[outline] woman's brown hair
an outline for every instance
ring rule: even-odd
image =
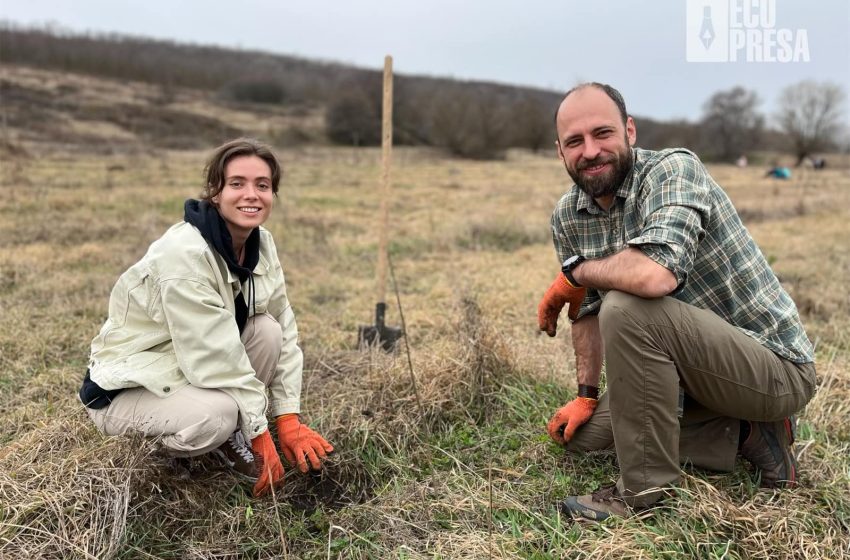
[[[218,147],[214,152],[207,163],[204,170],[206,181],[201,197],[202,200],[211,201],[213,197],[217,196],[224,187],[225,175],[227,164],[234,158],[244,156],[256,156],[265,161],[271,170],[272,192],[277,195],[279,182],[282,174],[282,169],[275,155],[269,146],[251,138],[242,137],[232,140]]]

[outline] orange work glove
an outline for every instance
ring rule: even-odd
[[[267,430],[251,440],[251,445],[257,464],[259,471],[259,477],[253,488],[253,493],[255,497],[260,497],[268,494],[273,486],[277,488],[283,484],[284,470],[273,441],[270,432]]]
[[[321,460],[334,450],[333,446],[318,434],[301,422],[297,414],[286,414],[276,418],[280,448],[286,459],[293,465],[297,465],[300,471],[304,473],[308,471],[307,459],[311,466],[315,470],[319,470],[321,466]]]
[[[579,312],[582,302],[586,295],[586,287],[574,287],[560,271],[556,278],[547,290],[538,307],[538,321],[540,330],[546,332],[550,337],[554,337],[556,333],[559,314],[565,305],[569,304],[568,318],[575,320]]]
[[[569,441],[573,436],[577,428],[586,423],[591,417],[597,405],[597,399],[582,397],[577,397],[558,410],[549,421],[547,428],[550,437],[556,442],[562,445]]]

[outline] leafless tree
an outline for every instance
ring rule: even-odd
[[[711,140],[705,144],[707,149],[714,152],[713,155],[725,161],[732,161],[756,147],[759,143],[765,118],[755,110],[761,101],[756,93],[739,86],[729,90],[717,92],[708,99],[704,105],[704,113],[702,125],[706,138]]]
[[[780,96],[777,119],[793,144],[798,165],[812,152],[826,149],[834,145],[844,126],[843,120],[845,93],[839,85],[827,82],[822,83],[806,80],[785,88]]]

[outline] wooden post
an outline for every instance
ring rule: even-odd
[[[393,94],[392,57],[387,55],[384,62],[383,85],[382,140],[381,206],[377,275],[377,295],[376,302],[385,303],[385,299],[387,280],[388,258],[388,231],[389,225],[388,220],[391,190],[390,173],[392,145],[392,112]]]

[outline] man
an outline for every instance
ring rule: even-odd
[[[554,337],[560,312],[567,304],[577,365],[578,397],[557,411],[548,424],[549,436],[572,452],[615,448],[621,473],[617,483],[586,496],[570,496],[559,506],[564,512],[593,519],[622,516],[655,503],[680,479],[680,462],[719,471],[732,471],[737,452],[754,464],[765,487],[793,486],[797,480],[794,452],[794,414],[812,398],[816,384],[813,348],[803,329],[795,305],[779,283],[727,197],[694,154],[682,149],[651,151],[635,148],[636,129],[619,92],[607,85],[588,82],[567,93],[556,114],[558,156],[576,185],[560,199],[552,217],[553,240],[563,267],[537,308],[540,328]],[[598,396],[603,358],[608,391]]]

